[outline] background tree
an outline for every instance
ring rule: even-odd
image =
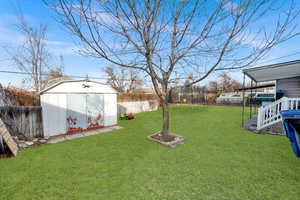
[[[45,75],[43,81],[43,87],[48,87],[61,81],[66,80],[72,80],[72,78],[68,76],[64,75],[64,59],[62,55],[60,55],[60,66],[56,68],[54,68],[54,67],[48,70]]]
[[[10,98],[8,97],[6,88],[2,86],[1,82],[0,84],[0,106],[11,106],[12,104],[12,102]]]
[[[217,70],[233,69],[246,67],[260,59],[273,47],[297,35],[293,22],[298,15],[293,3],[277,0],[239,0],[235,1],[227,0],[219,0],[214,2],[202,0],[112,0],[108,1],[98,0],[47,0],[48,5],[55,10],[59,21],[69,30],[71,34],[79,39],[78,43],[82,47],[81,54],[105,60],[118,66],[141,71],[148,75],[161,102],[163,110],[163,124],[161,135],[165,137],[169,132],[168,90],[175,79],[180,78],[183,82],[189,73],[193,73],[193,79],[189,84],[195,84],[205,79],[212,73]],[[263,23],[268,17],[272,17],[272,23]]]
[[[106,67],[104,70],[104,71],[108,77],[107,83],[109,84],[115,89],[119,92],[125,92],[130,93],[137,89],[142,87],[144,84],[138,72],[134,70],[122,69],[110,67]]]
[[[39,92],[47,86],[49,80],[54,74],[54,72],[62,72],[61,66],[55,67],[52,62],[53,57],[48,50],[46,45],[47,41],[47,25],[41,24],[37,27],[33,27],[29,25],[22,15],[20,15],[19,20],[19,24],[17,25],[19,32],[23,35],[24,39],[23,43],[16,47],[8,48],[7,52],[11,59],[18,69],[29,76],[22,81],[25,83],[29,83],[31,89],[36,92]],[[62,55],[61,57],[61,63],[63,60]],[[50,75],[46,74],[50,73]]]
[[[242,83],[241,83],[233,78],[227,74],[225,73],[223,73],[218,76],[218,80],[209,82],[208,86],[208,90],[213,91],[218,93],[223,92],[232,92],[236,90],[237,89],[242,88]]]
[[[218,81],[210,81],[208,84],[207,90],[209,91],[218,93],[220,91],[220,87]]]
[[[238,81],[233,78],[227,74],[225,73],[223,73],[219,75],[219,80],[221,88],[221,91],[228,92],[232,92],[237,89],[242,88],[242,84]]]
[[[46,71],[44,70],[48,67],[48,63],[50,55],[46,48],[46,42],[45,44],[46,38],[47,26],[42,24],[37,28],[30,27],[23,17],[20,17],[20,22],[18,26],[20,33],[24,36],[24,40],[23,44],[9,52],[9,54],[14,64],[23,72],[27,73],[29,77],[25,80],[30,82],[32,86],[34,91],[38,92],[43,89],[43,79],[42,74]]]

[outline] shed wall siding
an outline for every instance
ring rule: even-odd
[[[41,104],[42,108],[43,118],[44,136],[52,136],[60,134],[64,134],[66,131],[66,95],[64,94],[45,94],[41,96]]]
[[[298,77],[293,78],[281,79],[276,81],[276,90],[281,89],[286,91],[285,97],[286,96],[291,98],[300,97],[300,76]]]
[[[115,94],[104,94],[104,126],[109,126],[116,125],[117,123],[117,95]]]

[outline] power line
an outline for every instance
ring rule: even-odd
[[[300,52],[296,52],[291,54],[290,54],[276,58],[264,61],[255,65],[261,65],[261,64],[276,60],[292,56],[300,54]],[[14,71],[4,70],[0,70],[0,73],[16,74],[25,75],[31,75],[33,74],[28,72]],[[65,75],[62,75],[67,77],[74,78],[83,79],[87,78],[86,76],[72,75],[63,74]],[[102,77],[88,76],[88,78],[94,79],[97,80],[106,80],[110,78],[106,77]],[[48,73],[43,73],[41,75],[43,76],[52,75]],[[126,81],[130,81],[130,79],[120,79]],[[152,81],[146,80],[143,81],[147,82],[151,82]],[[185,78],[178,78],[181,79],[187,79]],[[229,68],[228,68],[229,70],[231,69]],[[238,69],[237,67],[236,69]],[[225,68],[224,69],[225,71]]]
[[[15,71],[1,70],[0,73],[18,74],[23,75],[32,75],[32,73],[27,72]],[[70,75],[68,75],[64,74],[63,76],[74,78],[86,78],[86,76]],[[98,77],[88,76],[89,78],[94,79],[100,79],[105,80],[108,78],[106,77]],[[48,73],[43,73],[41,75],[43,76],[52,75]]]
[[[288,57],[300,54],[300,52],[297,52],[290,54],[276,58],[264,61],[258,64],[261,64],[276,60],[277,60]]]
[[[110,78],[108,77],[103,77],[87,76],[71,75],[64,74],[61,76],[73,78],[84,79],[88,77],[88,78],[96,80],[107,80]],[[16,74],[23,75],[32,75],[32,73],[26,72],[16,71],[0,70],[0,73]],[[43,73],[40,75],[45,76],[52,75],[48,73],[47,73]],[[128,81],[132,81],[129,79],[121,79],[119,80]],[[151,81],[145,80],[143,81],[147,82],[149,82]]]
[[[239,70],[247,67],[251,67],[260,66],[264,64],[265,63],[269,63],[271,61],[277,60],[288,57],[300,54],[300,52],[297,52],[283,56],[268,60],[265,60],[259,63],[253,64],[248,66],[238,67],[232,67],[218,68],[214,70],[216,71],[232,70]]]

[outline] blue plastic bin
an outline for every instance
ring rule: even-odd
[[[300,157],[300,110],[285,110],[280,112],[282,117],[283,125],[286,135],[289,139],[291,143],[291,146],[293,151],[297,157]]]

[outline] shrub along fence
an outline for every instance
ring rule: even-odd
[[[9,131],[12,136],[17,136],[20,138],[18,139],[26,138],[43,137],[43,133],[42,120],[41,109],[43,109],[39,106],[3,106],[5,107],[0,107],[0,118],[2,119]]]
[[[39,95],[38,95],[34,92],[30,92],[22,89],[16,88],[4,88],[3,91],[6,99],[9,101],[10,105],[21,106],[39,106]],[[1,87],[0,89],[1,91]]]

